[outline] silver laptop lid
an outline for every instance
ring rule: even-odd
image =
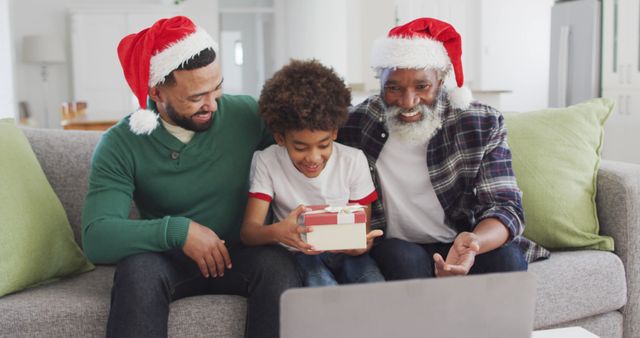
[[[368,284],[348,285],[329,287],[290,289],[283,294],[281,300],[280,329],[282,338],[349,337],[431,337],[446,338],[450,337],[505,338],[529,338],[532,332],[535,303],[535,278],[529,271],[471,276],[413,280]]]

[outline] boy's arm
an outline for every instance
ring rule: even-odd
[[[256,152],[252,161],[251,170],[251,186],[243,223],[241,230],[241,240],[244,244],[253,246],[280,243],[285,244],[298,249],[304,252],[310,250],[311,246],[302,241],[299,234],[310,231],[308,227],[299,227],[297,224],[297,219],[300,214],[305,211],[304,206],[300,205],[289,214],[285,219],[273,224],[269,226],[264,226],[264,222],[269,209],[269,206],[273,199],[274,191],[272,186],[273,182],[269,172],[268,165],[265,161],[269,160],[268,153]]]
[[[241,240],[245,245],[255,246],[256,245],[273,244],[277,242],[271,228],[263,226],[268,210],[270,203],[264,200],[252,197],[249,197],[240,234]]]
[[[310,232],[311,228],[302,226],[298,226],[297,221],[298,216],[303,213],[306,209],[302,204],[295,209],[282,221],[266,226],[263,225],[267,214],[270,203],[264,200],[258,198],[250,197],[246,208],[245,215],[241,231],[241,239],[244,244],[252,246],[269,244],[282,243],[304,252],[312,250],[312,246],[306,243],[300,238],[300,234]]]

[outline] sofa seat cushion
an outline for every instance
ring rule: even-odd
[[[565,322],[617,310],[625,305],[627,291],[624,267],[621,260],[614,253],[592,250],[585,251],[553,252],[549,259],[529,264],[529,270],[536,275],[537,285],[536,305],[534,327],[546,327]]]
[[[3,297],[0,303],[0,337],[104,337],[105,333],[110,301],[110,294],[114,270],[113,266],[98,266],[94,271]],[[176,337],[212,336],[219,337],[242,337],[244,333],[246,306],[245,298],[238,296],[216,295],[205,295],[178,300],[171,304],[169,320],[169,336]]]

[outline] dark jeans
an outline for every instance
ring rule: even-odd
[[[278,245],[253,247],[237,245],[228,247],[233,266],[231,270],[226,270],[222,278],[204,278],[196,264],[179,249],[158,253],[144,253],[127,257],[119,262],[115,273],[111,299],[111,306],[107,328],[107,337],[166,337],[170,302],[185,297],[207,294],[226,294],[247,296],[246,337],[279,337],[279,302],[281,294],[289,288],[302,286],[302,277],[292,256],[287,250]],[[217,323],[207,323],[213,326]]]
[[[355,283],[362,283],[383,282],[384,278],[377,267],[375,262],[367,252],[359,256],[351,256],[346,254],[325,252],[317,255],[309,255],[299,252],[295,252],[294,254],[303,271],[305,278],[305,285],[313,287]]]
[[[386,280],[397,280],[435,277],[433,254],[440,253],[445,259],[452,243],[418,244],[399,239],[383,239],[372,248],[371,253]],[[469,273],[474,274],[515,271],[527,271],[528,264],[519,248],[513,242],[492,251],[476,256],[474,264]]]

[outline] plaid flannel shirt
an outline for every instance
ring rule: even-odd
[[[488,218],[497,218],[509,229],[509,241],[513,240],[523,251],[527,260],[531,262],[549,256],[549,251],[521,236],[524,229],[524,213],[521,201],[521,192],[517,185],[511,162],[511,153],[506,141],[507,133],[501,113],[491,107],[475,102],[466,110],[455,109],[450,106],[446,90],[441,90],[435,110],[443,116],[443,124],[440,130],[430,139],[426,155],[426,159],[430,178],[436,194],[445,212],[445,224],[459,232],[472,231],[481,220]],[[338,142],[361,149],[367,157],[372,176],[379,198],[372,206],[371,224],[373,229],[386,229],[386,221],[383,207],[384,199],[380,187],[375,164],[388,136],[388,131],[384,122],[385,103],[380,96],[374,95],[351,109],[347,124],[339,131]]]

